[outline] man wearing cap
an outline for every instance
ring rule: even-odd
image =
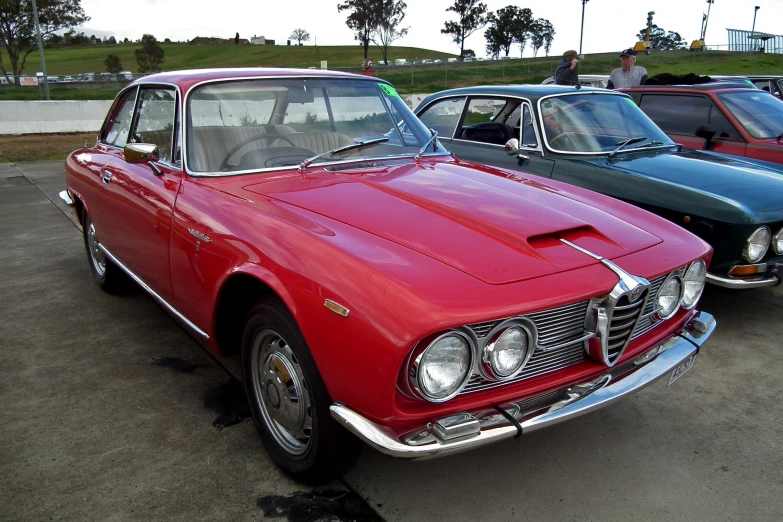
[[[582,56],[578,56],[576,51],[570,50],[564,53],[562,62],[557,68],[555,74],[555,83],[558,85],[571,85],[569,86],[579,85],[578,70],[580,59],[585,58]]]
[[[632,49],[627,49],[621,52],[621,67],[613,70],[609,78],[607,85],[608,89],[628,88],[637,87],[644,84],[648,78],[647,70],[642,67],[635,65],[637,52]]]

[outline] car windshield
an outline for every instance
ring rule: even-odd
[[[431,132],[416,118],[393,88],[386,84],[360,79],[287,79],[266,78],[212,83],[195,88],[188,96],[187,111],[187,167],[193,173],[239,173],[270,169],[293,168],[319,155],[323,156],[313,160],[311,165],[403,155],[413,157],[431,137]],[[342,152],[328,153],[336,149],[366,141],[373,142]],[[447,153],[438,143],[428,145],[426,153]]]
[[[722,102],[752,137],[760,139],[776,138],[783,133],[783,101],[768,93],[756,91],[744,91],[718,95]]]
[[[624,151],[657,145],[675,145],[664,132],[653,123],[636,105],[632,99],[621,95],[598,93],[564,95],[542,99],[540,103],[540,115],[547,144],[553,151],[567,153],[606,153],[614,151],[622,142],[634,138],[643,137],[646,138],[623,148]]]

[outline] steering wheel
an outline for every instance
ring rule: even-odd
[[[549,145],[553,145],[559,140],[565,137],[572,143],[576,142],[575,141],[575,136],[573,133],[564,131],[549,140]]]
[[[221,163],[218,171],[223,171],[227,169],[229,160],[239,149],[252,142],[262,139],[266,139],[272,137],[282,139],[294,147],[298,146],[289,138],[283,135],[275,133],[266,133],[252,136],[242,141],[233,147],[227,154]]]

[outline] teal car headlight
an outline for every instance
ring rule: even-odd
[[[764,257],[770,245],[771,235],[769,228],[765,226],[762,226],[755,230],[748,238],[743,249],[742,256],[748,263],[757,263]]]

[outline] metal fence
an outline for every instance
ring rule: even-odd
[[[727,29],[729,42],[728,47],[728,51],[737,51],[748,52],[759,51],[762,47],[766,53],[783,54],[783,35],[769,35],[766,33],[754,32],[745,30]],[[749,39],[751,35],[760,36],[772,36],[766,42],[759,39]]]

